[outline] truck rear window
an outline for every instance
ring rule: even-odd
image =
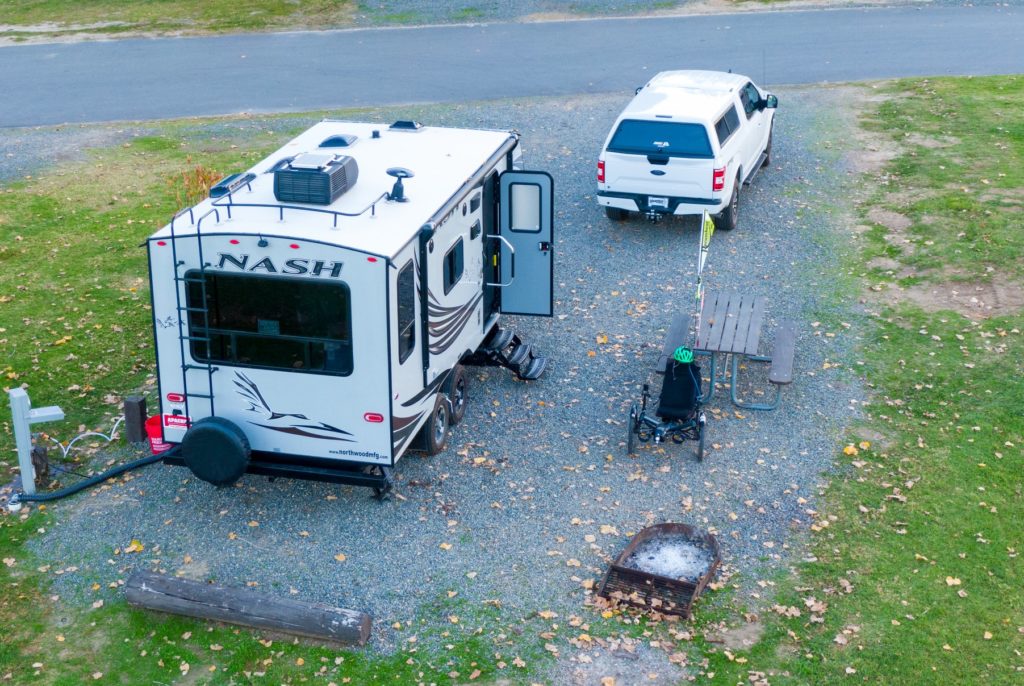
[[[342,282],[293,279],[193,271],[186,273],[186,296],[192,356],[197,361],[226,363],[243,366],[348,376],[352,371],[351,320],[351,302],[349,287]]]
[[[659,154],[675,157],[704,158],[713,158],[711,143],[705,127],[701,124],[634,120],[623,120],[615,132],[608,146],[608,151],[618,153],[648,155]]]

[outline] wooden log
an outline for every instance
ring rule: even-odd
[[[131,605],[148,609],[257,628],[277,631],[349,645],[364,645],[370,636],[371,618],[365,613],[327,605],[265,595],[242,588],[231,588],[137,570],[129,577],[125,589],[127,602]]]

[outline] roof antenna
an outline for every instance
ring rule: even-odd
[[[414,173],[410,170],[400,167],[393,167],[386,170],[388,175],[397,179],[391,191],[388,195],[388,200],[399,202],[405,202],[409,199],[404,196],[404,190],[403,179],[413,177]]]

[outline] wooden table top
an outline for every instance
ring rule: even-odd
[[[765,297],[739,293],[716,294],[708,293],[705,298],[695,349],[711,352],[733,353],[747,355],[757,355],[764,310]]]

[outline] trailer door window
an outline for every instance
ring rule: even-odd
[[[230,363],[234,365],[348,376],[352,370],[351,323],[351,300],[348,285],[337,281],[332,282],[189,271],[186,275],[191,354],[197,361]]]
[[[400,271],[397,280],[397,318],[398,346],[399,364],[404,363],[415,347],[415,276],[413,263],[411,259]]]
[[[464,256],[463,239],[460,237],[456,243],[452,246],[446,254],[444,259],[443,274],[444,293],[447,295],[460,280],[464,269]]]

